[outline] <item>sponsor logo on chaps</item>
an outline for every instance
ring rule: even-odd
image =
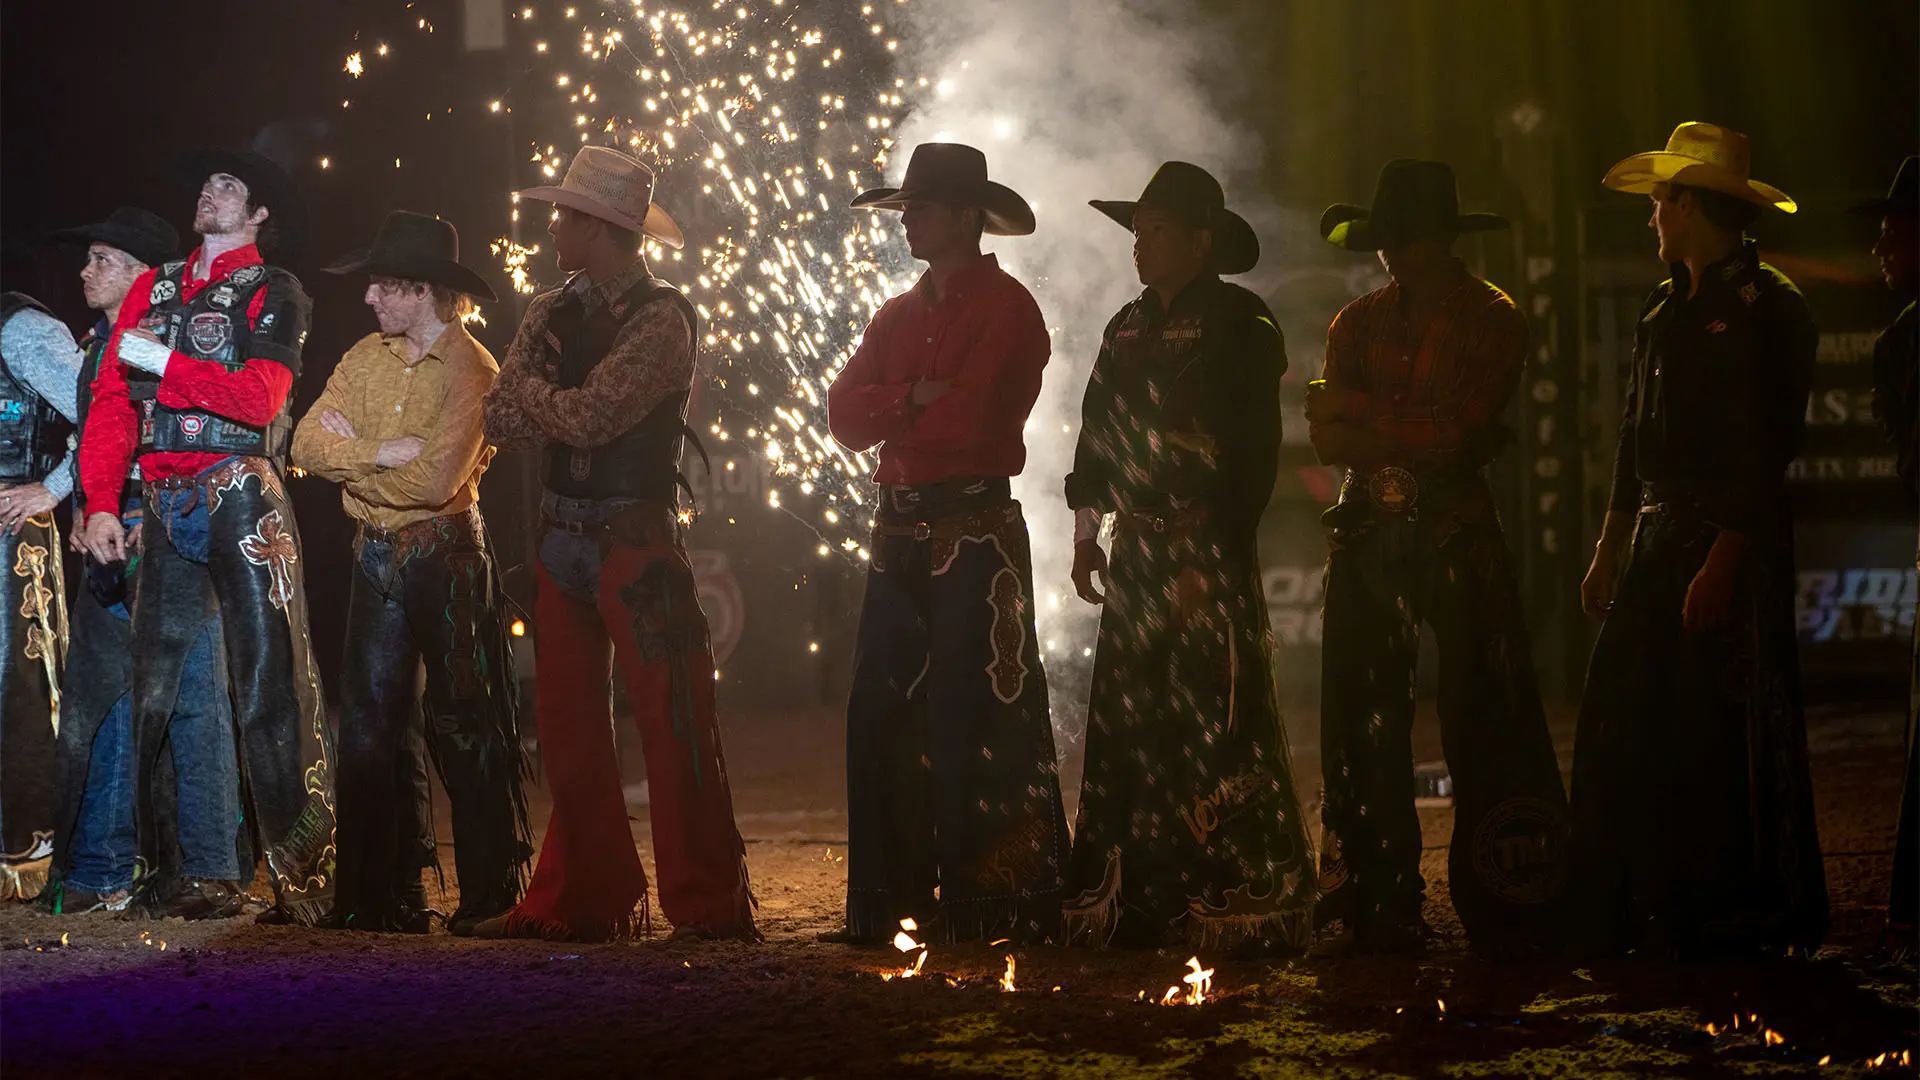
[[[1472,859],[1475,875],[1490,892],[1507,903],[1518,905],[1538,904],[1554,898],[1563,888],[1567,873],[1565,842],[1568,824],[1563,813],[1542,799],[1523,797],[1504,800],[1487,813],[1473,832]]]

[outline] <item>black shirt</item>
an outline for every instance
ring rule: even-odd
[[[1745,533],[1772,533],[1785,522],[1784,473],[1801,446],[1818,334],[1800,292],[1781,272],[1761,262],[1752,243],[1706,268],[1696,296],[1688,300],[1689,278],[1683,263],[1650,296],[1639,321],[1609,509],[1632,513],[1642,504],[1644,485],[1655,489],[1655,498],[1689,503],[1715,525]]]
[[[1121,309],[1108,323],[1083,402],[1083,415],[1072,473],[1066,479],[1066,498],[1071,509],[1146,510],[1193,503],[1202,504],[1248,551],[1276,480],[1281,432],[1278,389],[1287,361],[1282,336],[1266,304],[1251,291],[1204,274],[1183,288],[1165,309],[1151,288]]]
[[[1873,413],[1887,436],[1895,444],[1898,475],[1910,492],[1920,495],[1920,315],[1916,315],[1916,304],[1910,302],[1876,341],[1873,359],[1874,384]]]

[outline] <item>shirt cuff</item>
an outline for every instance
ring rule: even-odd
[[[58,500],[63,501],[71,495],[74,485],[74,455],[71,453],[43,480],[43,487]]]
[[[1101,530],[1104,516],[1098,510],[1091,508],[1082,508],[1074,511],[1074,543],[1097,540]]]

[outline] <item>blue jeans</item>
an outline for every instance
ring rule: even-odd
[[[241,876],[236,843],[239,829],[239,780],[224,655],[215,623],[208,622],[186,657],[179,693],[168,732],[177,784],[179,842],[183,853],[182,873],[191,878],[234,880]],[[87,785],[73,839],[71,868],[65,879],[71,888],[105,894],[132,887],[137,843],[133,812],[134,790],[130,692],[116,701],[95,738],[89,760]],[[123,604],[111,609],[120,620],[130,618]]]

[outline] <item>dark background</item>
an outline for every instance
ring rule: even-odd
[[[1801,480],[1804,655],[1816,698],[1896,698],[1913,603],[1912,510],[1891,482],[1866,478],[1888,454],[1866,422],[1864,342],[1895,312],[1867,254],[1875,223],[1842,215],[1844,206],[1882,191],[1901,157],[1920,147],[1920,4],[1895,0],[1801,3],[1766,0],[1303,1],[1203,2],[1196,7],[1230,26],[1241,55],[1221,58],[1217,98],[1268,147],[1261,177],[1274,201],[1310,216],[1332,201],[1366,201],[1381,161],[1400,155],[1448,159],[1476,206],[1506,213],[1517,225],[1466,252],[1481,271],[1515,294],[1533,319],[1536,351],[1512,418],[1523,439],[1494,469],[1524,581],[1545,688],[1556,697],[1577,691],[1591,627],[1577,611],[1577,584],[1596,533],[1617,416],[1618,372],[1637,301],[1660,277],[1640,200],[1603,193],[1596,180],[1620,156],[1659,146],[1676,122],[1709,119],[1753,136],[1756,174],[1799,198],[1801,214],[1765,220],[1762,248],[1804,287],[1824,331],[1819,423],[1807,452],[1837,460],[1840,474]],[[191,146],[258,144],[295,164],[313,222],[308,249],[284,261],[305,281],[317,311],[295,404],[303,412],[345,347],[375,326],[354,281],[318,273],[318,267],[368,240],[389,208],[431,210],[460,226],[468,256],[508,292],[485,242],[508,232],[502,193],[537,181],[508,124],[487,121],[486,102],[515,92],[518,52],[464,52],[461,4],[202,0],[188,4],[8,4],[0,14],[0,210],[5,285],[35,293],[78,329],[86,324],[76,252],[40,247],[38,237],[133,202],[187,223],[192,195],[169,183],[170,158]],[[740,592],[739,658],[724,664],[723,692],[743,701],[838,695],[859,587],[857,567],[816,557],[811,533],[766,507],[753,461],[736,455],[741,499],[709,509],[694,546],[726,558],[716,577]],[[1263,548],[1291,697],[1313,699],[1320,536],[1314,520],[1328,493],[1295,421]],[[306,549],[315,641],[329,677],[338,661],[349,530],[331,486],[308,479],[292,484]],[[1285,390],[1291,404],[1318,367],[1319,328],[1350,295],[1306,290],[1269,296],[1287,323],[1295,365]],[[524,462],[506,454],[488,477],[483,501],[506,565],[521,562],[527,521]],[[377,109],[356,102],[342,59],[382,39],[401,51],[382,69]],[[697,226],[701,209],[668,173],[658,196],[683,224]],[[476,335],[502,355],[517,312],[502,303]],[[859,16],[850,2],[804,4],[822,19]]]

